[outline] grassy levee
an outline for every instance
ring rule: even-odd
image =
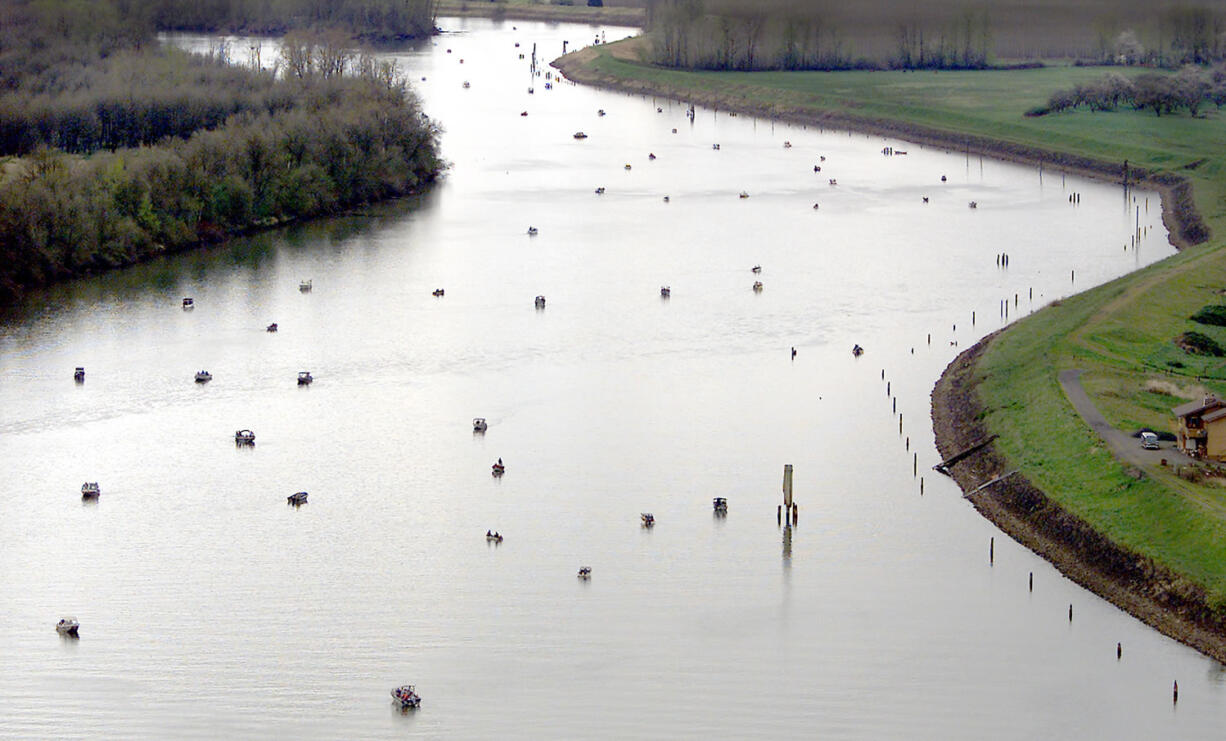
[[[1124,560],[1142,564],[1137,571],[1160,576],[1114,586],[1169,607],[1166,592],[1192,593],[1209,612],[1213,645],[1188,641],[1217,656],[1226,651],[1226,490],[1209,479],[1192,483],[1163,468],[1138,474],[1117,461],[1071,407],[1057,382],[1058,370],[1083,368],[1083,384],[1107,419],[1120,429],[1172,429],[1171,407],[1209,391],[1226,392],[1226,363],[1220,358],[1188,356],[1171,341],[1186,330],[1202,331],[1226,347],[1226,328],[1194,324],[1187,317],[1206,304],[1226,304],[1226,253],[1226,115],[1210,107],[1198,118],[1131,111],[1066,113],[1028,118],[1024,112],[1045,103],[1050,93],[1101,77],[1104,69],[1066,66],[1019,70],[956,72],[703,72],[659,68],[639,62],[636,40],[571,54],[557,63],[569,77],[583,82],[788,119],[886,132],[956,148],[964,136],[969,149],[1106,177],[1124,160],[1147,171],[1156,186],[1176,175],[1191,184],[1192,203],[1179,206],[1179,189],[1164,189],[1164,212],[1178,244],[1181,225],[1198,211],[1211,235],[1171,258],[1036,312],[992,338],[971,370],[971,421],[999,435],[994,452],[1052,501],[1119,547]],[[1078,578],[1138,616],[1142,614],[1109,588]],[[1182,629],[1144,616],[1147,621],[1183,641]]]
[[[641,26],[646,18],[642,0],[609,0],[600,7],[589,7],[585,0],[574,0],[573,5],[559,5],[528,0],[438,0],[437,17],[489,17],[532,21],[563,22]]]

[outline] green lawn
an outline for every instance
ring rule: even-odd
[[[1207,334],[1226,347],[1226,328],[1200,326],[1187,318],[1205,304],[1226,303],[1217,291],[1226,287],[1226,113],[1210,108],[1199,118],[1122,110],[1108,113],[1073,112],[1026,119],[1025,111],[1044,104],[1053,91],[1098,78],[1105,69],[1064,66],[1027,70],[959,72],[692,72],[657,68],[635,62],[634,50],[609,44],[585,64],[591,70],[625,80],[639,80],[685,97],[695,91],[756,107],[845,114],[917,124],[947,132],[981,136],[1054,151],[1178,173],[1192,179],[1196,204],[1215,237],[1163,262],[1043,310],[1023,320],[993,342],[978,368],[988,428],[999,435],[999,450],[1054,499],[1117,542],[1149,556],[1210,591],[1214,603],[1226,607],[1226,487],[1212,482],[1193,484],[1159,470],[1140,480],[1130,477],[1067,403],[1056,379],[1060,368],[1083,368],[1085,386],[1108,419],[1120,429],[1171,429],[1170,408],[1209,390],[1226,394],[1226,360],[1188,356],[1172,344],[1173,338],[1190,329]],[[1129,75],[1142,71],[1112,69]]]

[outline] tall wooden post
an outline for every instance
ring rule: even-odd
[[[783,505],[785,512],[790,512],[793,504],[793,468],[792,464],[785,464],[782,485],[784,497],[784,501]]]

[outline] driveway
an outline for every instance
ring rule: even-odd
[[[1114,455],[1123,462],[1139,467],[1156,466],[1165,458],[1169,464],[1186,463],[1195,463],[1194,459],[1178,451],[1175,442],[1161,441],[1159,450],[1148,450],[1141,448],[1140,440],[1114,428],[1109,424],[1090,399],[1081,384],[1080,377],[1083,371],[1078,369],[1059,371],[1058,380],[1067,398],[1086,423],[1105,441]]]

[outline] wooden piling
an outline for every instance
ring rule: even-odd
[[[976,320],[976,315],[974,311],[972,311],[972,326],[975,326]],[[930,341],[930,335],[929,337],[929,343]]]
[[[909,436],[906,437],[905,445],[905,449],[909,451]]]
[[[1118,642],[1117,643],[1117,661],[1121,659],[1122,657],[1122,643]]]
[[[1073,617],[1073,605],[1070,603],[1068,611],[1068,615],[1069,621],[1071,624]]]
[[[994,564],[994,535],[990,540],[989,554],[990,564]]]
[[[899,415],[899,434],[901,435],[903,431],[903,416],[900,412]]]
[[[1178,687],[1178,683],[1175,679],[1173,686],[1173,703],[1177,703],[1178,701],[1179,692]]]
[[[1033,593],[1033,572],[1029,572],[1029,591]]]
[[[793,468],[792,464],[785,464],[783,478],[783,489],[784,497],[783,506],[790,510],[793,503],[792,483],[793,475]]]
[[[917,476],[918,464],[918,454],[914,452],[913,457],[913,477]]]
[[[896,397],[892,397],[892,413],[896,413],[897,411],[897,401]]]
[[[920,491],[921,497],[924,493],[924,477],[920,477]]]

